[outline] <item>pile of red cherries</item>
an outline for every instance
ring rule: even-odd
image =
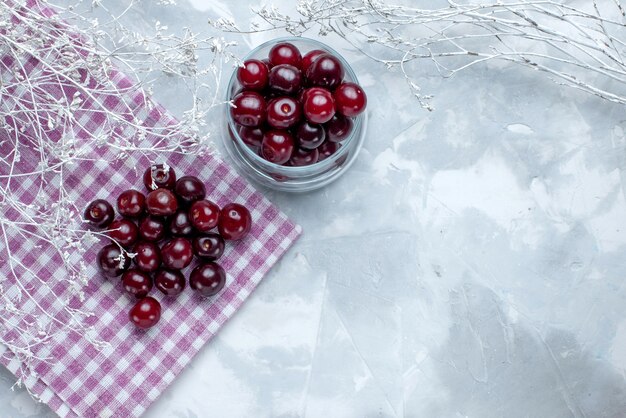
[[[349,136],[353,127],[352,118],[364,111],[368,99],[359,84],[344,81],[344,69],[340,60],[331,53],[321,50],[313,50],[302,56],[297,47],[287,42],[280,42],[271,48],[268,58],[263,60],[247,59],[237,71],[237,78],[242,88],[232,99],[231,115],[237,126],[237,132],[244,143],[264,159],[275,164],[290,166],[303,166],[313,164],[329,157],[341,147],[341,142]]]
[[[121,276],[122,288],[138,300],[129,313],[129,320],[139,328],[148,329],[159,321],[161,313],[160,303],[148,294],[154,286],[166,296],[175,296],[181,293],[186,285],[186,280],[181,270],[189,266],[195,256],[199,261],[189,276],[189,286],[200,295],[206,297],[216,295],[225,286],[226,276],[224,269],[216,262],[224,253],[225,241],[243,239],[251,229],[251,215],[248,209],[238,203],[230,203],[221,208],[210,200],[205,199],[206,191],[204,184],[195,176],[184,176],[177,179],[175,171],[167,165],[156,164],[149,167],[144,173],[143,182],[148,191],[147,195],[135,189],[130,189],[121,193],[117,199],[117,210],[121,217],[116,220],[113,206],[106,200],[96,199],[85,208],[84,218],[91,226],[107,229],[106,233],[113,242],[104,246],[97,255],[97,261],[103,274],[109,277]],[[134,264],[131,268],[131,257]]]

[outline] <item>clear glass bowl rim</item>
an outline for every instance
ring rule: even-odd
[[[240,137],[236,129],[236,125],[232,117],[230,110],[230,106],[226,106],[226,115],[230,131],[235,138],[238,146],[243,154],[257,164],[268,170],[272,170],[278,174],[293,175],[308,175],[318,170],[324,171],[336,163],[342,156],[350,151],[350,146],[353,141],[357,141],[357,137],[364,119],[363,114],[359,115],[353,119],[353,127],[349,137],[345,140],[340,142],[341,148],[329,157],[319,162],[310,165],[302,166],[285,166],[269,162],[252,151],[243,141]],[[253,49],[242,59],[245,61],[251,58],[260,50],[271,45],[282,42],[297,42],[301,41],[312,44],[312,49],[322,49],[328,51],[339,59],[343,66],[351,81],[358,84],[358,78],[345,58],[330,46],[314,39],[303,37],[280,37],[264,42]],[[234,84],[237,80],[237,69],[233,69],[226,91],[226,101],[230,103],[231,99],[230,94]]]

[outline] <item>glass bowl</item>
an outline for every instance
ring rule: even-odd
[[[352,119],[353,127],[348,137],[340,142],[340,147],[335,153],[323,160],[307,166],[284,166],[269,162],[258,155],[244,143],[238,133],[236,125],[231,115],[229,106],[224,106],[223,118],[227,129],[223,141],[226,149],[238,170],[253,181],[257,183],[275,190],[290,192],[305,192],[320,188],[336,180],[351,166],[363,144],[367,123],[367,110]],[[277,42],[289,42],[296,46],[303,56],[308,52],[315,49],[325,50],[339,59],[345,70],[344,81],[350,81],[358,84],[358,79],[347,61],[333,49],[318,41],[306,38],[296,37],[287,37],[270,40],[253,49],[243,60],[255,58],[261,60],[267,57],[270,50]],[[235,69],[230,78],[226,93],[226,100],[230,101],[240,88]]]

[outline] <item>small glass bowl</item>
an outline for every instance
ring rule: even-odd
[[[340,147],[334,154],[319,162],[306,166],[284,166],[269,162],[258,155],[244,143],[237,131],[237,127],[231,115],[229,106],[224,106],[223,118],[227,128],[227,134],[223,135],[223,141],[226,149],[239,171],[255,182],[275,190],[291,192],[305,192],[320,188],[339,178],[353,163],[364,141],[367,123],[367,111],[353,118],[353,128],[348,137],[339,143]],[[308,52],[315,49],[327,51],[339,59],[345,70],[344,81],[350,81],[358,84],[358,79],[350,66],[344,58],[332,48],[318,41],[306,38],[296,37],[287,37],[270,40],[253,49],[243,60],[255,58],[261,60],[267,57],[270,50],[277,42],[290,42],[299,49],[303,56]],[[232,74],[226,92],[226,100],[230,101],[235,94],[240,88],[235,69]]]

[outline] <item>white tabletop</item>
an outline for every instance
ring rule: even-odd
[[[246,304],[151,407],[145,417],[617,417],[626,415],[626,205],[623,175],[626,153],[626,118],[623,107],[552,83],[544,74],[512,65],[479,65],[445,80],[427,65],[416,74],[425,93],[434,93],[432,113],[420,108],[399,72],[385,69],[336,38],[319,38],[341,52],[351,63],[368,95],[369,124],[366,142],[355,164],[341,179],[317,192],[297,195],[266,191],[268,197],[304,228],[304,235],[277,267],[273,269]],[[151,26],[157,19],[174,31],[189,26],[206,34],[217,33],[206,24],[207,17],[231,16],[245,28],[253,16],[245,1],[179,0],[175,9],[146,5],[142,23]],[[0,417],[52,416],[52,411],[30,399],[24,390],[11,391],[12,375],[0,369]],[[286,33],[274,32],[243,36],[224,34],[227,39],[239,41],[235,51],[241,56],[260,43]],[[155,96],[177,115],[185,109],[174,88],[156,92]],[[206,128],[219,141],[221,125],[213,119]],[[291,5],[289,0],[275,0],[275,4]]]

